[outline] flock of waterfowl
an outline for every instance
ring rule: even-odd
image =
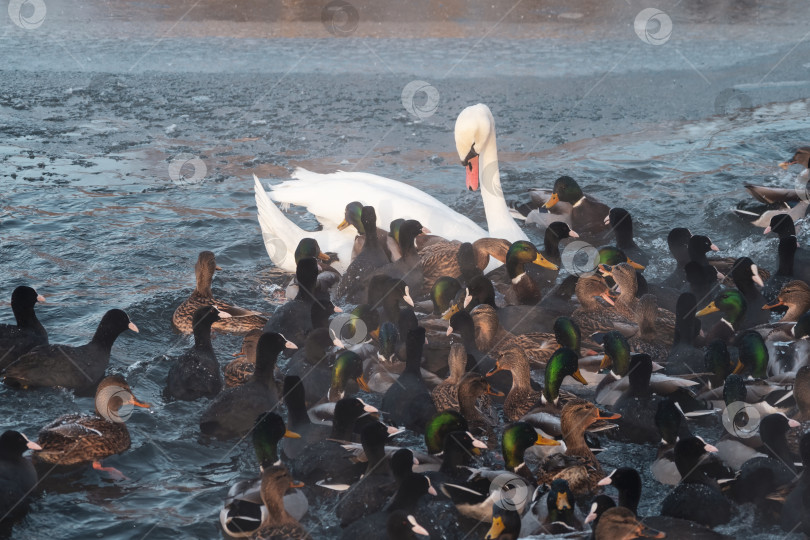
[[[646,252],[634,242],[631,213],[599,203],[568,176],[559,178],[549,191],[537,190],[515,210],[507,207],[500,184],[493,114],[482,104],[461,112],[454,132],[470,190],[481,190],[488,231],[414,187],[373,175],[341,172],[324,176],[302,170],[267,193],[256,178],[256,198],[263,235],[274,264],[295,274],[286,289],[287,300],[270,315],[242,309],[213,296],[216,255],[203,250],[195,265],[196,289],[176,310],[170,323],[181,333],[193,334],[195,344],[170,362],[163,399],[207,402],[198,422],[201,436],[227,440],[251,439],[259,467],[254,478],[232,486],[218,511],[223,533],[235,538],[309,538],[301,522],[313,501],[333,511],[335,536],[346,538],[466,538],[513,539],[545,534],[597,538],[725,538],[713,528],[753,513],[755,523],[810,535],[810,478],[801,471],[810,464],[810,312],[808,250],[797,243],[795,221],[805,216],[807,194],[801,190],[745,186],[765,206],[738,211],[778,240],[775,271],[765,271],[771,260],[708,258],[718,248],[702,233],[674,227],[667,238],[674,271],[657,284],[644,278],[645,265],[665,255]],[[43,470],[91,465],[116,479],[123,474],[100,461],[131,446],[126,421],[134,406],[145,407],[121,375],[107,373],[114,342],[122,332],[139,330],[123,310],[107,311],[90,343],[79,347],[51,344],[34,308],[45,299],[29,286],[18,286],[10,299],[17,325],[0,325],[0,377],[18,392],[56,386],[95,397],[95,414],[30,419],[31,428],[42,426],[36,442],[13,430],[0,435],[0,521],[12,522],[27,512]],[[614,441],[659,447],[657,459],[605,472],[597,455]],[[670,490],[656,515],[639,515],[643,467]],[[242,352],[226,365],[211,341],[212,332],[244,334]],[[303,231],[274,204],[305,206],[322,223],[319,231]],[[531,243],[515,217],[545,227],[541,249]],[[800,163],[806,180],[810,149],[800,149],[784,167]],[[571,253],[582,244],[601,247]]]

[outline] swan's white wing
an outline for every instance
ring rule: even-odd
[[[276,266],[288,272],[295,272],[296,268],[294,253],[301,239],[308,237],[316,239],[322,251],[336,252],[340,260],[331,264],[337,271],[343,273],[350,263],[351,253],[355,235],[353,230],[337,231],[337,223],[330,227],[325,224],[323,231],[306,231],[302,229],[286,217],[270,198],[254,174],[254,187],[259,221],[265,246],[271,259]]]
[[[489,234],[475,223],[419,189],[404,183],[368,173],[339,171],[331,174],[319,174],[299,168],[294,171],[293,179],[271,186],[270,198],[280,203],[303,206],[327,227],[327,223],[336,225],[343,219],[346,203],[359,200],[362,204],[374,206],[377,213],[379,226],[387,229],[391,221],[398,218],[417,219],[434,233],[449,239],[472,242]]]

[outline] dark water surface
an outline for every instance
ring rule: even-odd
[[[193,265],[199,250],[213,250],[222,269],[214,280],[215,295],[247,308],[272,311],[271,286],[287,279],[270,266],[256,219],[251,173],[271,183],[288,177],[294,165],[321,171],[361,170],[411,182],[483,224],[483,210],[478,193],[466,193],[451,133],[456,114],[468,104],[487,102],[495,116],[506,198],[521,199],[530,187],[550,187],[559,174],[570,174],[599,199],[632,211],[640,244],[661,254],[648,271],[653,278],[669,272],[665,235],[676,224],[710,235],[725,255],[750,255],[759,265],[774,271],[776,242],[729,214],[749,182],[791,186],[796,171],[782,172],[775,166],[810,138],[807,103],[810,66],[800,3],[784,3],[781,12],[757,11],[757,17],[723,17],[686,5],[668,44],[652,47],[632,33],[632,18],[644,5],[610,12],[621,24],[601,26],[589,2],[568,10],[517,10],[541,23],[549,13],[584,26],[521,27],[528,39],[461,37],[451,39],[347,38],[265,39],[252,28],[237,39],[199,30],[215,24],[177,27],[189,35],[149,34],[131,23],[129,40],[92,17],[83,29],[81,14],[56,3],[49,13],[71,22],[23,30],[5,20],[0,28],[0,236],[0,322],[10,322],[9,296],[16,285],[31,284],[49,301],[37,309],[53,343],[86,343],[106,309],[123,307],[142,332],[123,334],[115,344],[110,370],[124,373],[138,398],[153,403],[151,411],[137,410],[128,422],[133,441],[130,451],[105,461],[130,478],[120,483],[89,469],[45,479],[45,492],[13,534],[20,538],[220,538],[217,515],[229,484],[254,475],[257,468],[249,443],[199,441],[198,419],[207,402],[167,403],[160,397],[169,365],[162,356],[176,354],[191,343],[170,328],[171,312],[193,289]],[[61,391],[16,392],[0,386],[0,429],[17,429],[33,435],[48,421],[67,412],[92,410],[92,400]],[[401,91],[412,80],[426,80],[438,90],[441,99],[433,115],[418,120],[402,106]],[[607,468],[653,461],[654,447],[613,443],[599,458]],[[646,467],[641,514],[655,514],[667,490],[656,484]],[[336,535],[330,512],[314,507],[304,522],[319,539]],[[751,512],[746,512],[725,532],[757,538],[777,537],[781,531],[751,531]],[[240,337],[217,336],[214,343],[223,363],[239,349]],[[314,226],[301,209],[292,209],[295,220]]]

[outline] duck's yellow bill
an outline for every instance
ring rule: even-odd
[[[701,310],[696,313],[696,316],[702,316],[720,311],[718,307],[716,306],[715,302],[711,302],[711,303]]]
[[[356,379],[357,382],[360,388],[364,391],[369,392],[370,388],[362,375]]]
[[[442,316],[443,321],[444,320],[450,320],[452,316],[456,313],[460,311],[459,305],[457,303],[452,305],[446,310]]]
[[[629,258],[627,258],[627,263],[631,265],[630,266],[639,271],[643,271],[646,267],[634,261],[633,261]]]
[[[505,529],[505,524],[504,526],[503,519],[499,516],[495,516],[497,517],[493,517],[491,526],[485,537],[485,540],[493,540],[498,538]]]
[[[777,165],[784,170],[786,170],[790,167],[789,166],[796,162],[782,162]]]
[[[344,219],[337,227],[338,230],[343,230],[350,226],[349,222],[348,221]]]
[[[552,194],[548,201],[544,204],[544,208],[550,208],[554,206],[558,201],[559,203],[559,197],[557,193],[552,193]]]
[[[538,434],[536,440],[534,444],[542,446],[559,446],[561,442],[551,439],[549,439],[539,434]]]
[[[296,439],[301,438],[301,435],[297,433],[290,430],[285,430],[284,438],[291,438]]]
[[[573,378],[579,382],[587,386],[588,382],[581,373],[579,369],[577,369],[572,375]]]
[[[567,493],[560,493],[557,495],[556,506],[559,511],[572,508],[569,501]]]
[[[558,266],[544,258],[539,252],[533,263],[540,266],[553,270],[558,270]]]
[[[743,363],[738,361],[738,362],[733,371],[733,374],[737,374],[738,375],[744,371],[745,367]]]
[[[612,365],[612,361],[610,357],[606,354],[605,354],[602,359],[600,363],[600,369],[607,369],[611,367]]]

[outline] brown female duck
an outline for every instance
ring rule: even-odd
[[[72,465],[91,462],[96,470],[106,470],[99,465],[101,459],[123,452],[130,447],[130,436],[125,423],[132,406],[149,408],[149,404],[138,401],[133,395],[129,386],[123,377],[119,375],[105,377],[98,385],[95,396],[95,415],[68,414],[61,417],[41,429],[37,443],[42,449],[35,453],[36,460],[56,465]]]
[[[777,301],[771,304],[763,306],[763,309],[773,309],[779,307],[787,307],[787,311],[779,322],[794,322],[798,321],[799,317],[810,310],[810,287],[804,281],[798,280],[794,280],[787,283],[780,291],[777,296]]]
[[[596,332],[606,332],[619,329],[625,333],[634,334],[636,329],[633,319],[627,319],[616,311],[614,307],[615,303],[610,294],[610,290],[605,281],[601,276],[595,274],[580,276],[576,285],[576,294],[581,306],[572,313],[571,318],[579,327],[584,337],[583,341],[588,346],[595,347],[597,346],[590,337]],[[605,303],[601,303],[597,298],[601,298]]]
[[[462,278],[466,281],[485,270],[489,263],[491,257],[501,262],[506,262],[506,255],[510,245],[508,240],[493,238],[481,238],[471,244],[465,245],[460,242],[444,240],[430,244],[419,251],[424,281],[424,290],[430,290],[437,279],[444,276]]]
[[[267,318],[256,312],[243,309],[214,298],[211,288],[213,277],[216,270],[222,270],[216,264],[214,253],[207,251],[202,251],[199,255],[195,268],[196,282],[196,287],[189,298],[184,301],[175,311],[172,317],[172,324],[182,333],[189,334],[193,332],[192,320],[194,311],[198,308],[213,304],[220,310],[230,314],[231,318],[218,321],[211,327],[216,331],[241,334],[264,327]]]
[[[291,488],[303,487],[302,483],[294,483],[292,477],[286,467],[279,465],[264,468],[261,481],[261,496],[267,510],[269,518],[267,523],[250,538],[258,540],[301,540],[311,538],[308,532],[302,527],[300,523],[287,512],[284,505],[284,494]]]
[[[263,332],[261,329],[254,329],[247,333],[244,338],[240,352],[234,354],[234,359],[224,367],[225,386],[229,388],[240,385],[248,381],[255,371],[256,353],[257,343]]]
[[[512,334],[501,327],[496,309],[486,303],[474,308],[471,313],[475,327],[475,340],[478,350],[487,352],[494,357],[499,353],[514,348],[520,349],[527,359],[534,364],[543,365],[556,347],[556,343],[552,344],[555,335],[546,333]]]
[[[603,273],[612,276],[618,287],[619,296],[615,303],[615,309],[621,315],[630,320],[635,320],[640,310],[639,301],[637,297],[638,285],[636,271],[630,264],[622,263],[609,267],[601,264],[600,269]],[[658,334],[670,348],[674,337],[675,318],[674,313],[657,307],[656,325]]]
[[[578,498],[586,496],[595,490],[599,481],[605,476],[603,469],[586,443],[584,435],[589,426],[599,420],[608,420],[620,418],[619,414],[608,414],[604,413],[591,403],[586,401],[577,401],[565,405],[562,410],[561,419],[561,428],[566,448],[565,454],[557,454],[549,456],[542,461],[538,470],[538,481],[549,484],[554,480],[560,478],[567,480],[574,496]]]
[[[649,354],[653,361],[662,362],[666,361],[671,347],[667,344],[671,341],[658,332],[657,327],[658,307],[657,298],[651,294],[646,294],[638,301],[638,309],[636,321],[639,327],[639,332],[628,340],[634,352]]]

